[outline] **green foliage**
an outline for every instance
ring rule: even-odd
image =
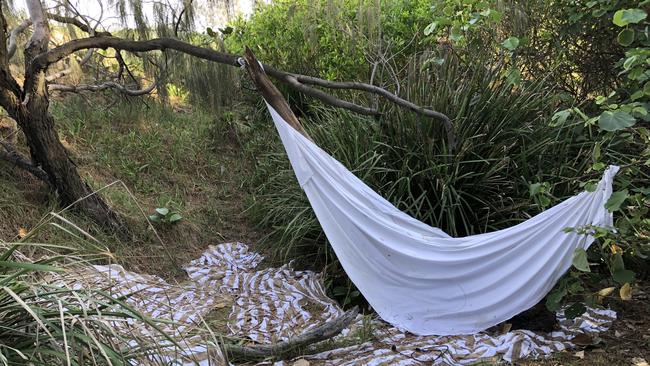
[[[611,212],[620,210],[621,206],[625,200],[629,197],[628,191],[626,188],[625,190],[612,193],[611,197],[608,200],[605,205],[605,209],[606,208]]]
[[[573,267],[574,267],[580,271],[586,272],[590,272],[589,264],[588,261],[587,256],[587,252],[582,248],[578,248],[574,251],[572,263]]]
[[[631,115],[629,113],[618,110],[616,111],[606,111],[601,114],[598,118],[598,124],[601,129],[607,131],[615,131],[624,129],[632,126],[636,123],[636,119]]]
[[[579,315],[585,306],[598,303],[593,289],[631,279],[648,251],[648,182],[650,159],[647,100],[650,95],[647,42],[645,10],[632,1],[595,0],[585,3],[568,0],[517,2],[439,0],[428,10],[417,10],[425,22],[411,20],[422,31],[413,31],[413,45],[391,55],[405,68],[394,76],[403,96],[451,116],[461,146],[452,155],[445,145],[444,131],[437,123],[389,108],[379,122],[339,112],[315,109],[303,119],[311,136],[383,196],[409,214],[453,235],[468,235],[510,226],[584,188],[591,192],[607,164],[624,165],[617,179],[616,192],[606,206],[615,214],[617,232],[604,228],[572,228],[582,235],[595,235],[597,244],[575,254],[573,269],[559,284],[547,300],[550,309],[558,309],[568,302],[579,302],[567,309],[567,316]],[[226,43],[235,50],[243,44],[253,44],[275,64],[289,70],[333,78],[367,80],[369,67],[362,60],[372,54],[371,37],[337,38],[336,57],[322,43],[328,31],[354,28],[360,14],[344,6],[336,13],[338,24],[318,10],[326,5],[317,1],[308,8],[300,1],[285,1],[262,8],[259,17],[235,25]],[[341,275],[324,236],[279,147],[271,143],[271,153],[261,156],[252,213],[259,223],[270,230],[271,246],[276,258],[298,258],[311,265],[322,263],[332,275],[331,285],[342,298],[353,292]],[[384,42],[404,38],[403,33],[391,33],[390,22],[381,22]],[[291,31],[277,35],[277,24],[282,19]],[[298,31],[293,24],[294,19],[310,26]],[[308,18],[308,9],[320,19]]]
[[[72,266],[85,265],[92,257],[99,258],[96,254],[73,246],[40,244],[36,245],[28,244],[23,241],[53,222],[44,222],[17,243],[0,245],[0,337],[3,345],[0,349],[0,365],[55,365],[63,364],[86,365],[129,365],[150,350],[150,345],[144,345],[142,340],[122,340],[110,326],[109,320],[125,320],[142,319],[141,315],[100,289],[73,290],[63,285],[58,285],[47,276],[54,272],[61,273]],[[33,257],[41,257],[33,262],[26,259],[20,250],[31,252]]]
[[[497,10],[496,2],[492,1],[478,0],[467,0],[465,1],[447,0],[445,1],[436,1],[432,7],[434,14],[434,21],[427,26],[429,30],[428,35],[432,35],[438,37],[445,37],[455,44],[462,45],[467,44],[469,35],[474,32],[480,29],[486,29],[490,27],[495,27],[501,20],[503,16],[502,12]],[[504,47],[513,50],[518,46],[518,40],[515,36],[505,42]]]
[[[620,9],[615,12],[612,20],[614,24],[620,27],[624,27],[630,24],[636,24],[646,19],[647,14],[644,10],[637,8],[631,9]]]
[[[648,178],[650,174],[650,151],[647,147],[650,141],[647,127],[649,96],[646,92],[649,78],[650,40],[646,31],[648,24],[646,10],[632,6],[639,4],[629,1],[617,2],[591,1],[589,6],[594,16],[602,16],[611,22],[611,28],[624,27],[617,35],[616,40],[625,50],[624,55],[617,64],[619,78],[617,87],[604,95],[597,96],[592,104],[586,103],[587,114],[576,108],[560,111],[562,120],[573,118],[587,125],[597,125],[601,132],[590,137],[594,144],[593,169],[599,170],[609,163],[624,165],[617,178],[618,188],[604,206],[615,214],[617,231],[613,232],[604,228],[592,228],[592,235],[599,241],[600,246],[594,245],[592,253],[599,263],[604,263],[608,270],[602,269],[600,279],[623,287],[635,280],[636,272],[626,267],[626,262],[634,266],[644,267],[643,261],[650,250],[647,239],[650,228],[650,221],[646,218],[650,208],[650,197],[648,187]]]
[[[520,40],[516,37],[510,37],[506,39],[502,44],[503,47],[511,51],[514,51],[519,45]]]
[[[576,140],[575,125],[552,127],[544,120],[554,99],[541,83],[524,83],[514,86],[506,82],[504,72],[478,57],[471,68],[451,56],[438,68],[415,76],[408,93],[422,103],[444,112],[451,116],[461,144],[453,155],[449,153],[443,128],[434,121],[395,111],[378,122],[340,111],[319,110],[310,118],[302,118],[311,137],[374,189],[402,210],[423,221],[458,236],[473,234],[510,226],[539,211],[541,207],[575,192],[578,187],[573,179],[582,168],[572,160],[583,144]],[[353,291],[348,289],[320,227],[280,147],[276,147],[275,152],[260,157],[256,180],[258,189],[252,212],[261,225],[271,230],[269,244],[277,259],[299,259],[302,264],[326,264],[333,285],[342,296]],[[546,184],[531,192],[531,184],[523,177],[554,182]],[[531,194],[550,200],[542,206],[530,201]]]
[[[292,72],[318,76],[328,79],[349,80],[369,79],[373,62],[380,62],[380,53],[393,50],[394,63],[401,64],[405,56],[415,53],[421,46],[422,32],[431,17],[429,1],[395,0],[378,2],[358,0],[312,1],[302,0],[283,0],[260,6],[248,20],[241,18],[231,24],[232,32],[224,35],[226,48],[232,52],[241,53],[245,45],[251,47],[259,59],[274,65],[279,65]]]
[[[149,220],[154,223],[159,223],[171,225],[176,223],[182,219],[182,216],[177,212],[172,211],[165,207],[160,207],[155,209],[154,213],[148,216]]]
[[[530,192],[530,197],[532,197],[537,205],[542,208],[547,208],[551,203],[553,198],[550,192],[551,188],[550,183],[546,182],[536,183],[530,184],[529,190]]]

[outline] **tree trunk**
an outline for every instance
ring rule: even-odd
[[[29,147],[33,163],[47,173],[49,182],[56,191],[62,204],[66,206],[74,204],[76,209],[81,210],[98,223],[108,229],[123,234],[127,232],[125,224],[116,213],[112,211],[99,195],[93,193],[89,186],[84,183],[77,170],[60,141],[56,132],[54,120],[49,111],[49,99],[46,81],[45,69],[39,68],[35,69],[31,67],[31,60],[37,55],[47,51],[47,45],[49,41],[49,29],[42,6],[39,0],[30,0],[26,2],[31,18],[34,30],[33,34],[25,50],[25,80],[23,90],[15,92],[16,102],[4,106],[12,118],[14,118],[24,133]]]
[[[50,185],[55,188],[61,202],[65,207],[74,203],[76,208],[82,211],[95,221],[107,229],[121,233],[126,233],[126,226],[117,214],[112,211],[99,195],[93,194],[90,188],[79,175],[75,165],[70,159],[57,134],[53,117],[47,111],[47,97],[40,97],[28,103],[29,109],[24,116],[13,116],[24,133],[29,146],[32,159],[34,164],[41,167],[47,174]]]

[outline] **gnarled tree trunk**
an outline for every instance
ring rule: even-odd
[[[6,23],[0,3],[0,39],[2,43],[0,57],[0,104],[17,123],[25,135],[30,151],[33,164],[39,167],[47,174],[47,181],[56,191],[63,205],[75,204],[76,208],[83,211],[96,222],[111,230],[116,230],[122,233],[126,232],[126,226],[117,214],[112,211],[99,195],[93,194],[89,186],[83,182],[75,166],[58,138],[53,117],[49,112],[49,99],[44,68],[31,68],[31,61],[38,55],[47,51],[49,39],[49,28],[40,0],[26,0],[34,31],[25,51],[25,81],[22,89],[10,74],[8,55],[5,45],[7,37]]]

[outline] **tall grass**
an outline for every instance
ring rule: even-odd
[[[44,222],[17,243],[0,243],[0,356],[0,365],[128,365],[145,354],[147,346],[119,337],[108,319],[140,319],[137,312],[99,289],[73,289],[51,282],[52,275],[62,273],[72,266],[84,265],[103,256],[74,246],[40,244],[28,244],[30,236],[40,229],[52,225],[63,227],[53,222]]]
[[[63,210],[48,215],[29,232],[21,232],[21,239],[13,243],[0,242],[0,365],[166,365],[189,361],[202,356],[199,351],[195,354],[190,351],[197,340],[210,347],[210,364],[227,364],[219,349],[220,340],[205,323],[188,332],[168,333],[177,326],[168,319],[156,319],[150,303],[142,304],[136,290],[122,291],[119,286],[133,286],[135,282],[127,284],[114,283],[94,270],[92,264],[114,262],[114,256],[95,238],[63,216]],[[46,238],[52,228],[67,234],[71,239],[71,245],[49,244],[41,241],[44,233]],[[135,302],[129,300],[133,295]]]

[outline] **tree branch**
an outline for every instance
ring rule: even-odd
[[[448,144],[453,151],[457,142],[450,119],[442,113],[419,106],[377,86],[356,82],[335,82],[309,76],[285,72],[264,64],[264,69],[267,74],[286,84],[290,87],[320,100],[324,103],[335,107],[347,109],[357,113],[368,115],[380,115],[379,111],[337,98],[321,90],[309,86],[306,84],[332,89],[346,89],[357,90],[378,95],[399,106],[424,116],[434,118],[442,122],[446,131]],[[238,66],[238,56],[192,45],[177,39],[169,38],[162,38],[140,41],[129,40],[113,37],[94,37],[74,40],[55,48],[36,57],[33,62],[32,67],[38,69],[43,69],[77,51],[92,48],[124,50],[132,52],[144,52],[171,49],[207,60],[233,66]]]
[[[130,89],[116,82],[108,81],[100,84],[81,84],[77,85],[55,84],[49,84],[47,88],[51,91],[67,92],[96,91],[100,91],[108,89],[114,89],[126,95],[133,96],[140,96],[149,94],[156,88],[157,84],[155,81],[145,88],[136,90]]]
[[[31,20],[27,19],[20,24],[11,30],[10,35],[8,40],[7,51],[7,56],[10,60],[14,55],[17,49],[17,39],[18,35],[25,31],[32,24]]]
[[[64,16],[54,13],[47,13],[48,18],[61,23],[70,24],[75,26],[84,32],[96,36],[107,36],[109,37],[113,35],[110,32],[106,31],[96,31],[88,26],[88,25],[77,18]]]
[[[302,334],[292,339],[269,345],[245,346],[226,344],[223,345],[224,351],[230,356],[236,359],[245,360],[256,360],[271,357],[280,358],[298,350],[303,349],[309,345],[329,339],[337,335],[351,323],[356,317],[359,309],[355,307],[333,321],[325,323]]]
[[[16,151],[13,146],[6,142],[0,140],[0,144],[4,149],[4,151],[0,150],[0,159],[11,163],[20,168],[30,173],[39,179],[47,183],[48,183],[48,175],[39,167],[34,165],[25,157]]]
[[[246,68],[257,89],[262,95],[265,101],[290,125],[304,136],[311,140],[311,138],[304,129],[300,122],[293,112],[285,99],[279,91],[266,75],[261,65],[252,52],[250,48],[246,47],[244,55],[247,67]]]
[[[47,18],[61,23],[70,24],[75,26],[81,30],[92,35],[94,31],[94,36],[112,36],[111,32],[103,31],[98,32],[89,28],[88,25],[76,18],[64,16],[54,13],[46,13]],[[33,24],[32,23],[31,19],[25,19],[23,22],[11,30],[7,44],[7,56],[9,60],[14,56],[17,49],[17,37]]]

